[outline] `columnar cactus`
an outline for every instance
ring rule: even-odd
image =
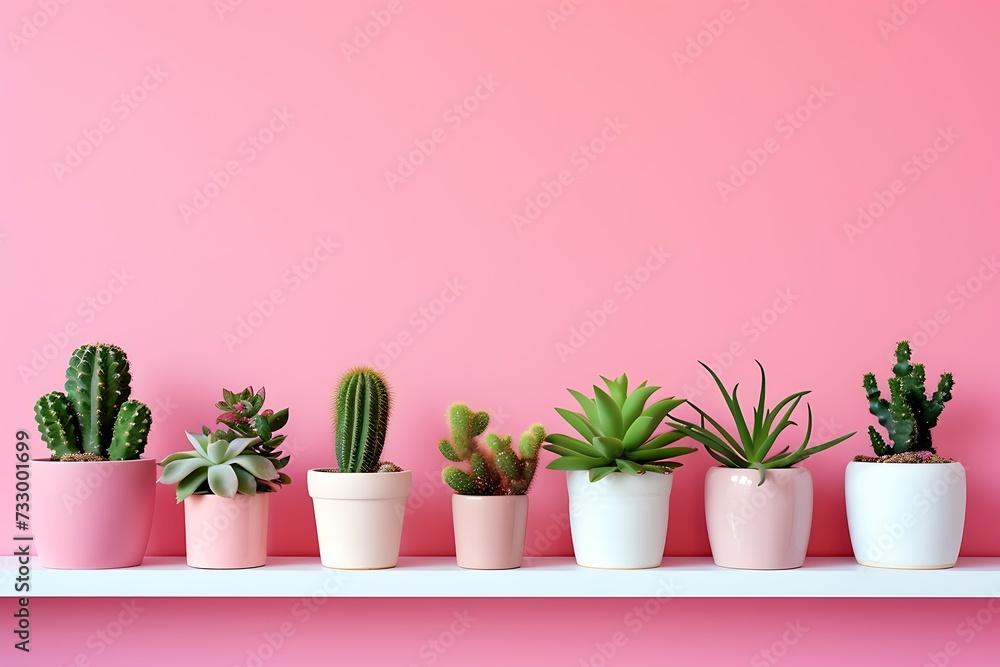
[[[383,464],[380,460],[385,441],[390,411],[390,395],[384,377],[375,369],[362,367],[348,371],[342,379],[334,399],[335,433],[336,458],[341,472],[378,472]]]
[[[149,408],[139,401],[129,400],[131,378],[127,356],[122,349],[113,345],[83,345],[73,353],[66,374],[65,393],[53,392],[43,396],[35,403],[35,416],[42,438],[56,458],[75,460],[127,460],[139,458],[144,451],[152,421]]]
[[[452,432],[452,441],[442,440],[439,444],[439,450],[449,460],[455,462],[469,461],[469,472],[455,466],[447,466],[442,473],[443,480],[460,495],[522,495],[527,492],[537,467],[539,450],[546,434],[541,424],[532,425],[521,437],[517,453],[512,448],[512,438],[491,433],[485,436],[485,448],[478,440],[489,425],[489,415],[485,412],[474,412],[464,404],[453,404],[448,411],[448,419]]]
[[[910,364],[911,350],[908,341],[900,341],[896,351],[896,362],[892,368],[894,376],[888,380],[891,401],[882,398],[874,373],[864,374],[863,383],[870,406],[870,412],[878,418],[879,424],[885,428],[892,444],[888,444],[872,425],[868,430],[874,452],[878,456],[884,456],[912,451],[929,451],[932,455],[936,453],[932,443],[931,430],[937,423],[947,401],[951,400],[954,381],[951,373],[942,373],[936,390],[928,399],[925,388],[925,372],[923,364]]]

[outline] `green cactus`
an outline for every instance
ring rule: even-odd
[[[932,442],[931,429],[936,425],[947,401],[951,400],[954,381],[951,373],[942,373],[936,390],[928,399],[925,387],[925,370],[923,364],[911,364],[911,349],[908,341],[900,341],[896,350],[896,362],[892,368],[894,377],[888,379],[891,401],[882,398],[875,376],[872,372],[864,375],[863,383],[871,412],[888,434],[891,445],[870,425],[868,431],[874,452],[878,456],[884,456],[912,451],[925,451],[936,454]]]
[[[145,404],[135,400],[129,400],[123,404],[115,422],[111,444],[108,450],[108,456],[110,460],[129,460],[138,458],[145,448],[150,427],[152,422],[151,411]]]
[[[350,370],[342,378],[334,400],[335,438],[336,456],[340,472],[378,472],[383,463],[380,458],[384,447],[390,411],[390,394],[383,375],[373,368],[360,367]]]
[[[35,403],[35,414],[42,438],[56,458],[74,460],[125,460],[140,458],[145,447],[151,423],[150,410],[143,403],[129,400],[131,376],[127,356],[120,347],[104,344],[81,345],[72,355],[66,373],[65,393],[53,392],[42,397]],[[77,456],[88,453],[91,457]]]
[[[52,392],[41,397],[35,404],[36,421],[39,426],[42,439],[57,458],[73,454],[80,454],[80,439],[75,414],[70,406],[66,395],[61,392]]]
[[[442,473],[443,480],[460,495],[522,495],[527,493],[537,467],[539,450],[546,434],[541,424],[535,424],[521,436],[517,453],[512,448],[512,438],[491,433],[486,435],[484,447],[477,439],[488,428],[489,418],[487,412],[474,412],[464,404],[453,404],[448,411],[448,421],[452,431],[452,441],[442,440],[438,446],[443,456],[453,462],[469,461],[469,473],[456,466],[447,466]]]

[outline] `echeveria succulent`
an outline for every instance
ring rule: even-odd
[[[176,497],[178,503],[195,493],[216,495],[232,499],[239,493],[251,496],[256,495],[258,483],[277,489],[279,474],[270,460],[265,456],[245,452],[259,442],[259,438],[251,437],[235,438],[229,441],[210,435],[185,433],[195,449],[190,451],[171,454],[157,465],[165,467],[158,482],[177,485]]]

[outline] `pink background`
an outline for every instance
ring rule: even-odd
[[[755,357],[768,368],[772,399],[809,387],[820,437],[864,429],[870,421],[859,379],[866,370],[885,378],[894,341],[911,337],[930,375],[952,370],[958,383],[934,442],[968,467],[969,507],[963,555],[1000,555],[996,527],[1000,494],[987,473],[1000,416],[996,409],[997,217],[997,10],[993,2],[842,2],[564,3],[548,2],[235,2],[131,3],[16,0],[2,6],[0,141],[0,271],[14,291],[4,335],[4,437],[26,428],[42,454],[31,412],[36,397],[59,386],[72,348],[95,339],[121,344],[134,362],[134,394],[155,409],[149,454],[158,457],[187,446],[182,434],[212,420],[221,388],[265,384],[271,407],[291,407],[292,485],[273,498],[269,550],[273,555],[315,555],[317,548],[304,471],[333,463],[329,408],[332,388],[344,368],[366,361],[384,366],[396,393],[386,455],[415,473],[403,555],[453,554],[449,493],[438,480],[444,408],[457,399],[494,413],[502,431],[519,433],[533,421],[564,430],[552,407],[570,405],[565,387],[585,389],[601,374],[628,373],[717,410],[722,402],[703,383],[695,360],[711,362],[727,381],[756,389]],[[593,643],[608,641],[637,601],[389,600],[337,600],[300,625],[289,600],[140,600],[144,613],[100,655],[89,637],[117,617],[121,601],[36,600],[32,664],[130,665],[153,649],[162,665],[195,656],[204,664],[247,664],[247,652],[285,621],[296,629],[267,665],[291,665],[330,656],[356,664],[510,664],[502,648],[531,646],[531,663],[602,665]],[[811,629],[781,659],[782,664],[926,664],[952,640],[961,651],[948,664],[987,665],[1000,647],[997,623],[967,637],[960,626],[987,601],[676,600],[622,647],[611,661],[751,664],[796,621]],[[842,490],[844,465],[868,445],[863,434],[808,462],[817,486],[810,556],[850,554]],[[708,555],[701,494],[707,455],[689,456],[675,483],[667,555]],[[533,554],[570,555],[563,473],[542,471],[532,493],[528,543]],[[182,554],[182,509],[160,487],[150,555]],[[478,621],[442,655],[420,651],[466,609]],[[405,178],[386,178],[420,145],[435,147]],[[374,17],[392,19],[346,56],[345,48]],[[11,474],[4,474],[0,497],[12,499]],[[859,206],[875,215],[858,227]]]

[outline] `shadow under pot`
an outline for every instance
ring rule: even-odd
[[[452,505],[457,563],[460,568],[490,570],[514,569],[522,566],[528,510],[528,497],[523,495],[478,496],[456,494],[452,496]]]
[[[313,500],[321,560],[324,566],[337,569],[356,569],[360,570],[393,568],[397,565],[403,522],[412,478],[411,471],[358,473],[346,473],[333,469],[311,469],[307,474],[308,491]]]
[[[813,486],[810,472],[804,468],[771,469],[766,472],[764,484],[760,484],[760,471],[753,469],[740,469],[714,466],[707,471],[705,486],[706,523],[714,562],[718,566],[739,569],[770,570],[799,568],[804,564],[810,535],[813,509]]]
[[[846,505],[851,542],[857,562],[864,566],[903,569],[943,569],[953,567],[957,560],[964,530],[967,491],[965,470],[961,463],[892,463],[852,461],[848,464],[845,477]]]
[[[133,567],[141,564],[151,531],[155,498],[156,462],[153,458],[115,461],[74,461],[32,460],[30,464],[32,493],[32,527],[39,560],[43,567],[55,569],[103,569]]]
[[[190,567],[206,569],[239,569],[260,567],[266,564],[268,515],[270,493],[264,492],[251,496],[237,493],[232,499],[211,494],[199,494],[188,496],[184,501],[186,546],[186,560]]]

